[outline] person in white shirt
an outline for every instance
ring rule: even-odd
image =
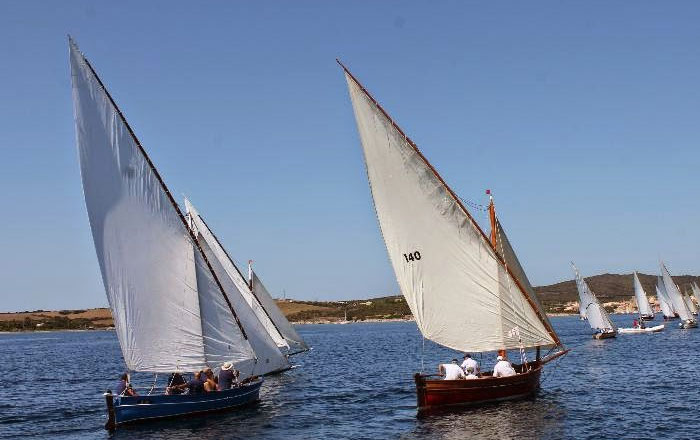
[[[465,375],[463,371],[459,365],[457,359],[453,359],[451,364],[439,364],[439,374],[444,376],[444,380],[451,380],[464,379]]]
[[[462,364],[461,365],[462,369],[466,372],[466,370],[470,367],[471,367],[474,373],[474,374],[478,376],[479,372],[480,371],[478,362],[476,360],[472,359],[469,353],[465,353],[464,356],[464,360]]]
[[[493,377],[506,377],[515,375],[516,373],[511,364],[502,356],[500,354],[497,358],[497,362],[493,370]]]
[[[478,375],[477,377],[474,373],[474,369],[470,366],[465,369],[465,379],[478,379]]]

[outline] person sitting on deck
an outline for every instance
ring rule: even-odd
[[[476,379],[480,378],[478,376],[474,374],[474,370],[473,367],[469,366],[465,368],[465,379]]]
[[[211,368],[207,367],[203,372],[202,380],[204,381],[204,390],[207,392],[217,391],[217,379],[215,377]]]
[[[181,374],[175,371],[170,377],[168,381],[168,385],[166,388],[166,395],[174,395],[183,394],[184,390],[183,384],[185,387],[187,383]]]
[[[462,364],[461,365],[462,369],[466,372],[467,368],[471,367],[474,374],[478,376],[479,370],[479,365],[477,361],[473,359],[469,353],[465,353],[464,356],[464,360]]]
[[[509,361],[506,360],[504,356],[500,355],[497,358],[497,362],[493,370],[493,377],[506,377],[515,375],[516,373]]]
[[[129,377],[127,373],[123,373],[120,377],[120,379],[117,383],[116,388],[116,394],[122,396],[120,395],[129,396],[136,396],[137,394],[133,389],[129,381]]]
[[[440,375],[444,375],[444,380],[451,380],[464,379],[465,377],[464,373],[462,369],[458,364],[457,359],[453,359],[451,364],[440,364],[438,370]]]
[[[233,366],[231,362],[225,362],[222,366],[220,371],[218,375],[218,379],[217,390],[226,390],[230,389],[233,383],[236,376],[234,372]]]

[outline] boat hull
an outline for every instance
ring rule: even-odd
[[[532,395],[538,391],[542,366],[535,363],[530,371],[510,377],[495,378],[487,376],[478,379],[466,380],[453,380],[429,379],[435,375],[423,375],[416,373],[414,377],[416,384],[418,411],[426,411],[438,408],[458,405],[467,406],[477,406],[494,402],[522,399]],[[516,371],[520,368],[516,366]]]
[[[604,339],[615,338],[618,332],[614,331],[606,331],[608,332],[603,332],[595,333],[593,336],[594,339]]]
[[[697,321],[691,320],[693,321],[685,321],[679,324],[681,328],[686,329],[692,328],[696,328],[699,326],[698,325]]]
[[[644,321],[653,321],[654,319],[654,315],[641,315],[641,319]]]
[[[228,410],[250,404],[258,400],[260,388],[263,382],[261,378],[257,381],[227,390],[193,395],[186,394],[178,395],[122,396],[115,396],[110,393],[105,394],[108,413],[108,420],[105,426],[107,430],[112,430],[121,425],[131,423],[164,418]]]
[[[625,334],[639,334],[659,332],[663,330],[666,327],[662,324],[653,327],[643,328],[618,328],[618,333]]]

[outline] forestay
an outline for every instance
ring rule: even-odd
[[[234,285],[236,292],[244,298],[248,307],[252,309],[258,320],[263,326],[278,347],[286,349],[290,347],[268,316],[263,307],[254,296],[250,290],[250,287],[241,274],[241,273],[228,254],[206,223],[203,218],[186,197],[185,202],[186,211],[191,221],[194,230],[198,232],[203,240],[206,242],[221,266]]]
[[[645,292],[638,277],[637,272],[634,272],[633,278],[635,298],[637,303],[639,314],[647,316],[653,316],[653,310],[652,310]]]
[[[297,352],[309,350],[309,347],[304,340],[296,331],[290,322],[286,318],[277,305],[255,272],[251,270],[251,284],[253,293],[263,306],[268,313],[271,319],[279,330],[292,351],[292,353]]]
[[[585,315],[592,329],[601,330],[612,330],[616,329],[603,307],[599,302],[597,298],[584,279],[580,275],[577,269],[572,262],[572,266],[575,272],[576,283],[580,299],[580,308],[585,311]]]
[[[452,349],[475,352],[519,348],[521,344],[514,329],[518,329],[524,347],[555,345],[555,335],[548,330],[497,256],[489,242],[454,196],[419,152],[353,78],[345,72],[363,149],[370,186],[379,223],[391,262],[401,290],[406,299],[421,332],[427,338]]]
[[[671,318],[675,316],[674,309],[665,289],[662,276],[658,276],[657,279],[656,290],[658,299],[662,313],[666,318]]]
[[[95,74],[75,45],[70,43],[70,57],[77,142],[85,200],[102,277],[126,366],[131,371],[166,372],[201,369],[210,359],[225,359],[239,363],[249,362],[255,357],[252,350],[238,326],[229,326],[224,333],[212,333],[208,324],[203,325],[203,319],[230,322],[232,311],[216,306],[199,308],[204,299],[223,295],[193,242],[176,206],[127,124]]]
[[[684,300],[680,291],[673,281],[665,265],[661,261],[660,265],[663,283],[665,290],[667,296],[673,306],[673,308],[678,314],[681,319],[685,321],[694,319]]]

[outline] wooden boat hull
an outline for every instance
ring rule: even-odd
[[[653,327],[643,328],[645,329],[637,328],[618,328],[618,333],[625,334],[639,334],[659,332],[664,330],[665,326],[662,324]]]
[[[228,410],[246,405],[259,400],[259,393],[263,380],[259,380],[228,390],[192,395],[187,394],[177,395],[123,396],[115,396],[110,393],[105,394],[108,412],[108,419],[104,429],[113,430],[120,425],[156,419]]]
[[[416,385],[418,410],[422,411],[455,405],[476,406],[494,402],[521,399],[533,395],[539,388],[542,365],[532,364],[530,371],[510,377],[496,378],[486,376],[478,379],[466,380],[453,380],[429,379],[435,375],[423,375],[416,373],[414,377]],[[520,366],[514,366],[518,371]]]
[[[641,315],[641,319],[644,321],[653,321],[654,319],[654,315]]]
[[[616,331],[613,331],[609,332],[595,333],[592,338],[599,339],[604,339],[615,338],[617,333]]]

